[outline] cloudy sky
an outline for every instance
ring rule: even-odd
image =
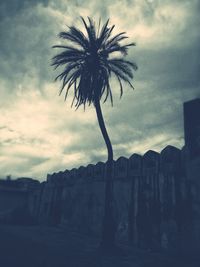
[[[136,47],[130,48],[128,59],[135,61],[139,67],[135,75],[133,83],[135,87],[134,91],[125,85],[123,98],[119,101],[119,89],[115,81],[112,82],[114,94],[114,107],[110,107],[110,103],[103,104],[103,110],[108,129],[114,148],[115,158],[123,155],[128,157],[134,152],[143,154],[150,149],[160,152],[168,143],[181,148],[184,144],[182,106],[183,102],[200,96],[200,84],[199,80],[200,66],[200,34],[199,30],[200,20],[200,0],[90,0],[86,1],[80,0],[1,0],[0,7],[0,32],[1,36],[0,51],[0,178],[7,175],[36,177],[41,180],[47,178],[45,174],[106,160],[106,151],[96,119],[94,108],[89,106],[85,111],[81,108],[76,111],[70,107],[71,95],[66,103],[58,94],[60,86],[59,82],[53,82],[56,74],[50,65],[51,59],[55,52],[51,47],[59,42],[57,34],[71,24],[80,25],[79,16],[90,16],[98,20],[100,16],[104,20],[110,18],[111,24],[116,24],[116,31],[126,31],[131,40],[137,43]]]

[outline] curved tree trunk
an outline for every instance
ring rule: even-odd
[[[103,221],[102,234],[102,239],[101,244],[102,248],[104,248],[113,247],[115,242],[115,226],[113,210],[113,151],[110,139],[107,132],[104,121],[102,113],[99,99],[98,99],[96,100],[95,101],[95,108],[100,129],[106,144],[108,155],[108,159],[106,165],[106,171],[105,192],[105,204]]]

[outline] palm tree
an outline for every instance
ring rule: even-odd
[[[122,82],[126,82],[133,88],[130,80],[133,78],[133,70],[137,70],[137,64],[123,59],[127,54],[128,48],[136,43],[123,44],[119,43],[126,38],[125,31],[113,36],[111,35],[115,25],[109,27],[109,19],[102,27],[99,19],[98,28],[92,19],[88,17],[88,23],[81,17],[86,32],[85,34],[76,27],[72,26],[68,27],[67,31],[59,33],[59,37],[68,41],[67,45],[57,45],[52,47],[62,49],[60,53],[53,57],[52,64],[55,68],[62,66],[64,67],[61,73],[57,76],[55,80],[61,79],[62,83],[60,94],[66,89],[65,94],[65,101],[71,87],[74,92],[72,104],[77,109],[82,105],[84,106],[93,104],[95,109],[100,129],[104,139],[107,148],[108,156],[106,167],[105,205],[103,222],[102,241],[102,246],[107,247],[113,246],[115,242],[115,231],[113,209],[113,151],[110,139],[107,132],[101,108],[100,101],[102,98],[105,103],[109,97],[113,106],[112,91],[110,85],[110,81],[111,75],[114,75],[119,84],[121,97],[123,93]]]

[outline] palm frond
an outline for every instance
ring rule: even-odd
[[[133,43],[126,45],[121,46],[120,44],[116,43],[115,43],[107,49],[110,54],[114,52],[119,52],[123,54],[123,55],[127,55],[128,47],[131,46],[135,46],[135,43]]]
[[[94,46],[96,42],[96,37],[95,28],[93,22],[90,18],[88,18],[89,20],[89,27],[83,17],[81,17],[82,20],[88,35],[89,40],[89,44],[90,48],[94,47]]]
[[[109,47],[123,40],[128,38],[129,37],[123,35],[127,32],[122,32],[116,35],[112,38],[107,41],[106,46],[107,47]]]
[[[59,45],[55,45],[51,47],[54,48],[59,48],[68,49],[66,50],[77,52],[75,51],[80,52],[84,52],[84,50],[82,50],[69,46]]]
[[[86,44],[81,41],[83,40],[81,40],[75,35],[69,31],[67,32],[63,32],[59,33],[59,37],[63,39],[65,39],[69,41],[70,41],[76,45],[78,45],[82,47],[84,49],[88,48],[84,45]]]
[[[77,40],[78,40],[80,44],[81,42],[81,46],[86,50],[89,48],[89,44],[88,40],[85,36],[80,30],[75,27],[72,26],[70,27],[69,28],[71,35],[73,35],[76,39]]]
[[[106,40],[110,37],[111,33],[115,26],[114,24],[111,28],[108,28],[109,19],[108,19],[102,28],[99,36],[97,40],[98,48],[102,47],[105,44]]]
[[[113,64],[111,67],[111,72],[115,74],[115,76],[119,77],[121,80],[129,84],[131,88],[135,89],[134,88],[132,84],[131,85],[130,79],[131,78],[127,77],[127,74],[115,66]]]
[[[116,68],[123,72],[123,73],[131,78],[133,78],[133,73],[132,69],[136,70],[137,68],[136,64],[130,62],[122,59],[111,59],[107,62],[112,66],[112,64]]]
[[[57,77],[56,75],[55,81],[59,80],[58,79],[62,80],[65,76],[70,75],[68,74],[72,71],[70,70],[74,70],[79,67],[79,63],[75,62],[75,63],[68,64],[65,68],[63,72],[61,72]]]
[[[122,46],[121,42],[128,38],[124,32],[112,36],[112,32],[115,26],[116,25],[108,26],[109,22],[108,19],[102,27],[100,19],[99,21],[97,29],[93,20],[88,17],[88,21],[81,17],[82,22],[85,28],[87,34],[85,34],[80,30],[73,26],[68,27],[68,30],[59,34],[59,37],[67,41],[67,44],[59,45],[54,45],[53,48],[60,49],[63,50],[52,58],[52,65],[55,69],[62,66],[65,68],[56,76],[55,80],[59,79],[62,83],[60,94],[66,89],[65,94],[65,101],[70,90],[73,90],[73,99],[72,104],[76,109],[83,104],[85,109],[86,104],[90,105],[95,102],[95,98],[101,100],[103,97],[103,102],[106,102],[109,97],[112,105],[113,105],[113,98],[110,83],[111,75],[114,75],[117,79],[120,89],[120,98],[123,94],[123,82],[128,83],[133,88],[131,81],[133,77],[133,71],[137,70],[137,65],[133,62],[124,59],[123,56],[127,55],[128,48],[135,45],[135,43],[123,44]],[[118,57],[114,57],[115,53],[117,53]]]

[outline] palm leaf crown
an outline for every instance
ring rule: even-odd
[[[81,105],[91,104],[105,96],[104,101],[105,102],[109,96],[112,104],[113,104],[112,92],[110,85],[110,80],[111,74],[115,75],[119,83],[120,89],[120,97],[123,93],[122,81],[126,82],[133,88],[130,80],[133,78],[133,70],[137,70],[137,65],[122,58],[127,55],[128,46],[134,46],[136,43],[130,43],[125,45],[121,45],[120,42],[128,37],[122,32],[116,35],[112,36],[111,35],[115,25],[108,27],[109,19],[101,28],[99,20],[98,30],[96,27],[92,19],[88,17],[88,23],[81,17],[83,23],[86,30],[86,36],[84,33],[74,26],[68,27],[68,31],[59,33],[59,37],[68,40],[70,45],[57,45],[52,48],[60,48],[64,50],[52,58],[52,65],[56,68],[63,65],[64,69],[56,78],[55,80],[60,79],[62,83],[60,95],[66,87],[65,100],[71,87],[74,89],[74,97],[72,103],[77,108]],[[114,56],[117,51],[121,56],[121,57]]]

